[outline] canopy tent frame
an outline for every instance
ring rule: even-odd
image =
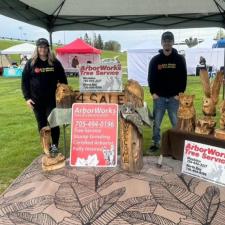
[[[64,0],[60,3],[56,7],[51,14],[47,14],[23,2],[18,0],[10,1],[5,0],[1,0],[0,5],[0,14],[25,22],[41,27],[45,29],[49,32],[52,32],[62,30],[66,28],[68,30],[72,30],[76,29],[76,25],[79,30],[99,30],[103,29],[116,30],[131,30],[131,27],[128,25],[137,24],[132,28],[136,30],[151,29],[170,29],[181,28],[181,23],[183,28],[190,27],[189,21],[190,22],[196,21],[192,23],[191,27],[206,27],[213,26],[225,27],[225,21],[224,10],[220,3],[218,3],[218,0],[213,0],[213,1],[218,9],[218,12],[206,15],[202,14],[197,16],[195,13],[191,14],[148,15],[121,15],[95,16],[90,16],[60,15],[61,12],[67,0]],[[163,20],[161,19],[165,19],[164,23],[159,23],[158,20]],[[177,21],[173,21],[174,18]],[[200,20],[202,22],[199,24]]]

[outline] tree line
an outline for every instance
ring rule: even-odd
[[[87,43],[98,49],[114,51],[119,51],[121,50],[121,46],[120,43],[114,40],[111,40],[104,42],[100,34],[97,35],[95,32],[93,35],[93,37],[90,37],[86,32],[84,36],[85,37],[79,37]]]

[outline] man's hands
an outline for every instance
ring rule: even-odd
[[[33,106],[35,103],[31,100],[33,99],[28,99],[26,102],[28,107],[31,109],[35,108]]]
[[[154,100],[159,98],[159,96],[158,95],[154,93],[155,94],[152,94],[153,101]],[[179,100],[179,96],[177,95],[173,97],[175,98],[173,99]]]
[[[158,99],[160,97],[158,95],[154,93],[152,96],[153,100]]]

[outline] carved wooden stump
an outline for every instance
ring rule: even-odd
[[[139,133],[137,127],[135,127],[132,123],[125,120],[125,119],[121,118],[120,121],[120,140],[121,162],[121,167],[125,170],[131,172],[138,172],[142,169],[143,165],[143,139],[142,134]],[[124,91],[125,93],[125,98],[124,102],[126,103],[130,102],[131,103],[136,107],[143,107],[144,92],[143,91],[142,87],[137,82],[133,80],[129,80],[126,86]]]
[[[42,147],[45,154],[42,158],[42,169],[45,171],[50,171],[55,170],[61,168],[65,166],[65,157],[60,153],[55,157],[50,157],[50,153],[51,137],[51,128],[48,126],[44,127],[43,127],[40,132],[41,140]]]
[[[56,157],[52,158],[47,156],[48,155],[44,155],[42,158],[42,169],[45,171],[50,171],[62,168],[65,166],[65,158],[60,152]]]
[[[195,133],[207,135],[214,133],[214,129],[216,125],[216,123],[213,119],[212,117],[208,117],[206,116],[202,119],[198,119],[196,123]]]
[[[40,132],[40,139],[43,150],[46,155],[49,156],[49,152],[51,143],[51,128],[48,126],[44,127],[43,127]]]

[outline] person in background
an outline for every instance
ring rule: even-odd
[[[163,33],[161,39],[161,44],[163,49],[159,50],[159,54],[153,57],[150,62],[149,66],[148,77],[148,83],[152,97],[153,101],[153,118],[154,116],[153,130],[152,145],[149,150],[152,152],[159,150],[160,140],[160,129],[162,120],[167,109],[171,125],[175,127],[177,123],[177,112],[179,104],[178,96],[180,92],[184,92],[186,88],[187,76],[186,62],[183,56],[178,54],[177,50],[173,48],[174,40],[174,34],[168,31]]]
[[[28,60],[27,56],[24,56],[21,61],[20,65],[23,69],[24,68]]]
[[[36,49],[31,59],[28,60],[24,68],[22,75],[22,80],[21,85],[22,91],[28,107],[33,110],[37,121],[38,127],[39,132],[48,125],[47,118],[51,112],[56,106],[55,94],[58,82],[61,83],[67,84],[67,79],[63,68],[60,62],[55,58],[54,54],[50,50],[48,41],[43,38],[39,38],[36,43]],[[60,131],[59,127],[55,127],[51,129],[52,143],[50,150],[52,154],[58,153],[58,145],[59,141]]]
[[[201,68],[205,68],[206,70],[206,59],[202,56],[200,56],[200,60],[199,63]]]
[[[75,56],[74,57],[72,60],[72,67],[74,68],[78,68],[79,67],[79,63],[78,58],[79,57]]]

